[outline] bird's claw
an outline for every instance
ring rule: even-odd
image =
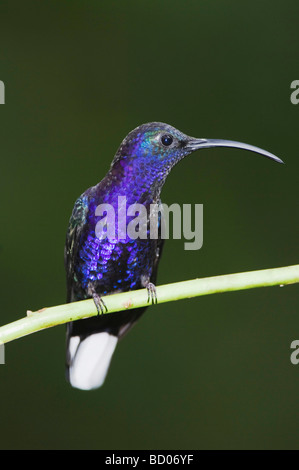
[[[147,302],[149,303],[151,301],[152,305],[157,304],[157,297],[156,288],[154,284],[150,282],[146,284],[146,286],[148,293],[148,298]]]
[[[141,277],[141,285],[147,289],[148,294],[148,298],[147,302],[149,303],[151,301],[152,305],[157,304],[157,297],[156,288],[154,284],[149,280],[149,276],[145,275],[144,275],[142,276]]]
[[[99,294],[94,293],[92,295],[98,314],[99,315],[103,315],[103,314],[108,312],[107,306],[106,305],[102,298],[98,295]]]

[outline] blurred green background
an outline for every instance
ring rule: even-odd
[[[290,83],[298,77],[298,1],[157,1],[23,1],[0,2],[0,78],[6,85],[6,104],[0,107],[1,131],[1,229],[0,248],[1,324],[8,323],[38,308],[65,303],[65,280],[63,253],[66,229],[75,198],[105,175],[117,147],[130,130],[142,123],[157,120],[171,124],[190,135],[239,140],[265,148],[282,158],[287,165],[278,165],[262,157],[239,150],[214,149],[197,152],[174,168],[162,192],[164,203],[204,203],[204,246],[199,252],[184,251],[183,240],[170,240],[166,243],[159,271],[158,284],[207,276],[290,265],[298,263],[298,107],[290,103]],[[299,367],[290,363],[290,342],[299,338],[297,285],[222,294],[151,307],[117,349],[104,387],[94,392],[81,392],[70,388],[64,378],[65,326],[59,326],[10,343],[6,347],[6,365],[0,366],[0,448],[197,449],[298,448]]]

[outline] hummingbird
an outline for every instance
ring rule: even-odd
[[[97,237],[96,225],[100,217],[96,215],[96,208],[101,204],[110,204],[116,211],[119,196],[125,197],[127,204],[142,204],[147,210],[149,223],[150,212],[149,208],[153,204],[161,205],[161,190],[172,168],[185,157],[198,150],[217,147],[226,147],[242,149],[262,155],[279,163],[284,162],[271,153],[255,146],[230,140],[199,138],[190,137],[172,126],[161,122],[151,122],[139,126],[130,132],[120,145],[112,161],[109,171],[100,182],[86,190],[76,201],[70,219],[67,231],[64,256],[67,282],[67,303],[92,298],[99,313],[97,316],[68,323],[66,334],[66,377],[72,387],[83,390],[90,390],[98,388],[104,383],[114,351],[119,340],[124,337],[144,312],[146,308],[133,309],[106,315],[100,315],[107,310],[103,299],[105,295],[144,288],[148,289],[148,301],[157,302],[155,286],[158,266],[161,257],[164,241],[161,235],[161,217],[157,218],[158,238],[131,238],[127,235],[121,238]]]

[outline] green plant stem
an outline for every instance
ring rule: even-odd
[[[185,281],[159,286],[156,288],[158,303],[173,301],[211,294],[261,287],[299,283],[299,265],[248,272]],[[35,312],[28,311],[26,317],[6,325],[0,327],[0,343],[5,343],[38,331],[47,328],[72,321],[97,315],[96,307],[92,299],[42,309]],[[105,296],[104,300],[108,310],[108,314],[127,309],[143,307],[148,305],[148,296],[146,288],[139,290]]]

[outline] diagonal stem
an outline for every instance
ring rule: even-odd
[[[204,295],[262,287],[270,286],[291,284],[299,282],[299,265],[295,265],[286,267],[262,270],[226,275],[197,279],[158,286],[156,289],[158,303],[180,300]],[[27,311],[27,317],[21,319],[0,327],[0,343],[5,343],[38,331],[47,328],[72,321],[97,315],[97,310],[93,300],[89,299],[72,303],[42,309],[35,312]],[[134,308],[144,307],[148,305],[148,293],[146,288],[140,290],[132,291],[110,295],[104,297],[108,312],[103,314],[112,314],[119,311]]]

